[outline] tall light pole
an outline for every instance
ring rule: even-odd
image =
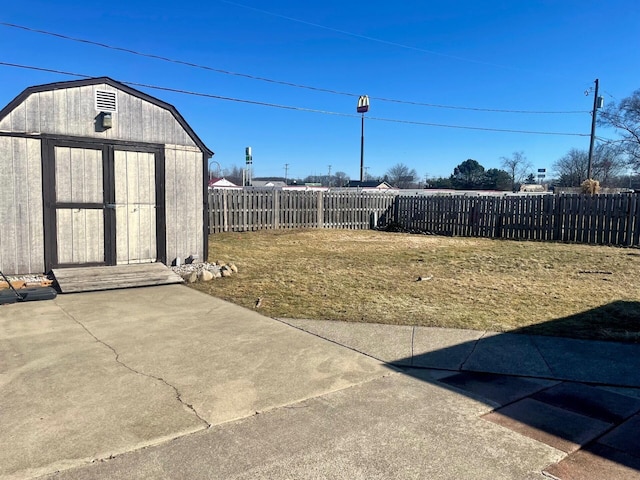
[[[592,162],[594,146],[596,125],[597,109],[603,107],[603,98],[598,96],[599,83],[599,79],[595,79],[594,103],[593,105],[592,120],[590,140],[590,145],[588,159],[588,170],[587,179],[591,180],[592,170]]]
[[[209,180],[213,179],[212,178],[211,169],[211,164],[214,163],[216,164],[218,169],[217,172],[217,176],[220,177],[221,170],[221,166],[220,165],[217,161],[213,160],[209,160],[208,167],[209,176]]]
[[[361,119],[361,128],[360,163],[360,182],[364,182],[364,120],[365,114],[369,109],[369,98],[367,95],[359,96],[357,108],[357,112],[362,114]]]

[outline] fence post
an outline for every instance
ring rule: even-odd
[[[502,214],[503,206],[506,201],[506,197],[501,197],[494,203],[494,215],[495,219],[494,230],[494,238],[501,238],[502,234],[502,222],[503,224]]]
[[[222,214],[223,220],[222,231],[227,232],[229,228],[228,215],[228,204],[227,193],[228,192],[224,191],[221,196],[222,196],[222,210],[223,210]]]
[[[324,218],[323,197],[323,193],[322,191],[318,191],[317,193],[316,191],[317,197],[317,228],[320,229],[324,228]]]
[[[392,215],[394,224],[395,223],[399,223],[399,209],[400,197],[399,195],[394,198],[393,207],[393,215]]]
[[[554,198],[553,213],[555,221],[553,239],[555,241],[560,241],[561,237],[561,230],[564,218],[563,219],[561,207],[564,202],[564,197],[562,194],[558,195],[554,194]]]
[[[625,246],[631,246],[633,243],[633,228],[635,208],[636,201],[637,195],[632,194],[626,196],[626,205],[627,209],[626,216],[626,232],[624,242]]]
[[[273,216],[272,225],[274,229],[280,229],[280,196],[281,190],[274,190],[273,195],[273,210],[272,214]]]

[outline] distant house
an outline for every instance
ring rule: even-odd
[[[347,186],[350,188],[359,188],[365,190],[388,190],[394,188],[386,182],[372,181],[350,181]]]
[[[209,180],[208,185],[209,189],[222,188],[240,189],[243,188],[230,181],[225,178],[213,178]]]
[[[300,185],[289,185],[283,188],[283,190],[292,191],[329,191],[330,189],[329,187],[325,187],[319,184],[304,184]]]
[[[520,192],[537,193],[544,192],[548,191],[545,185],[537,184],[524,184],[520,186]]]
[[[253,180],[251,186],[256,187],[263,188],[261,187],[279,188],[286,187],[286,183],[284,181],[268,180]]]

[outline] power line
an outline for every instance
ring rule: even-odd
[[[464,126],[433,123],[396,119],[391,119],[367,116],[367,120],[383,121],[388,122],[408,124],[437,127],[474,130],[483,131],[530,134],[543,135],[568,136],[590,137],[589,134],[578,133],[556,132],[536,131],[512,129],[502,129],[486,127],[482,127]]]
[[[57,33],[0,21],[0,25],[39,34],[51,36],[75,42],[82,43],[120,52],[200,69],[222,74],[234,76],[297,88],[356,98],[361,94],[357,94],[319,87],[278,80],[259,76],[220,69],[204,65],[149,53],[140,52],[132,49],[121,47],[86,39],[79,38]],[[548,111],[501,109],[457,106],[411,101],[381,97],[370,96],[371,99],[380,101],[426,107],[499,113],[538,114],[574,114],[589,113],[585,110],[561,111]],[[245,7],[252,9],[254,7]],[[254,10],[263,11],[258,9]]]
[[[334,32],[353,37],[400,48],[457,60],[487,66],[496,67],[509,70],[525,72],[531,72],[530,70],[499,64],[457,56],[436,51],[413,46],[356,33],[300,19],[280,14],[229,0],[218,0],[218,1],[271,16],[306,25]],[[545,112],[535,112],[538,113],[547,113]]]
[[[282,109],[337,116],[355,118],[360,118],[360,115],[347,113],[337,112],[294,106],[230,97],[200,92],[196,92],[187,90],[135,82],[119,80],[120,82],[127,85],[201,97],[235,102]],[[377,117],[367,117],[368,120],[436,127],[510,133],[563,136],[577,136],[582,137],[589,136],[589,134],[560,132],[533,131],[527,130],[505,129],[444,124]],[[5,62],[0,61],[0,65],[78,77],[85,78],[91,78],[91,76],[58,70]]]

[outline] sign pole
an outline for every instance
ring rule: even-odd
[[[361,117],[361,131],[360,154],[360,182],[362,183],[364,180],[364,122],[365,114],[369,109],[369,99],[367,95],[359,96],[357,108],[357,112],[362,114]]]
[[[362,113],[361,118],[361,134],[360,155],[360,182],[364,182],[364,113]]]

